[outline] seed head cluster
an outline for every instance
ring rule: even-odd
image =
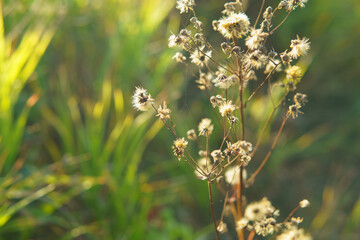
[[[292,216],[293,212],[282,222],[278,220],[279,212],[265,196],[260,201],[248,202],[244,189],[251,186],[272,154],[286,121],[298,118],[308,100],[306,94],[297,92],[297,86],[301,81],[305,68],[297,62],[311,50],[309,38],[296,36],[288,42],[288,48],[278,49],[270,44],[275,32],[295,9],[305,7],[307,0],[281,0],[272,6],[262,6],[257,17],[251,18],[246,14],[247,0],[239,0],[225,3],[224,9],[220,12],[224,15],[217,20],[209,19],[203,23],[196,14],[196,4],[194,0],[177,0],[176,7],[182,14],[187,14],[188,25],[176,33],[172,33],[168,39],[168,46],[174,49],[173,61],[194,68],[194,80],[199,92],[203,92],[207,99],[210,107],[196,114],[198,124],[184,133],[178,133],[171,115],[172,111],[162,99],[155,108],[155,101],[145,89],[137,87],[132,99],[135,110],[146,111],[152,106],[159,118],[175,139],[172,146],[173,154],[180,160],[182,159],[191,166],[197,178],[208,182],[210,203],[213,204],[211,189],[215,184],[226,196],[224,200],[224,208],[220,218],[212,208],[214,228],[217,238],[234,226],[238,236],[244,236],[246,231],[257,236],[247,239],[260,239],[260,238],[285,240],[289,239],[310,240],[311,236],[299,227],[303,218]],[[282,124],[271,144],[264,146],[271,146],[265,158],[256,154],[264,136],[268,131],[276,112],[285,112],[281,118]],[[259,102],[264,102],[273,108],[270,116],[264,116],[265,127],[259,126],[260,131],[253,129],[259,121],[252,118],[250,113],[255,112],[258,116],[257,107]],[[221,39],[218,45],[212,44],[206,33],[212,28]],[[295,210],[310,206],[307,199],[301,201]],[[231,219],[236,220],[231,224],[227,223]],[[212,27],[205,24],[212,21]],[[284,111],[275,111],[281,107]],[[258,97],[262,101],[255,101]]]

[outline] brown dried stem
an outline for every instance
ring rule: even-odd
[[[289,116],[286,116],[283,121],[275,139],[271,147],[271,148],[266,156],[260,165],[247,181],[247,185],[248,185],[254,182],[255,177],[257,176],[264,166],[268,160],[272,153],[279,139],[284,127],[287,120],[288,120]]]
[[[216,239],[218,240],[220,239],[218,230],[217,229],[217,224],[215,214],[213,202],[213,198],[212,194],[211,185],[210,179],[208,179],[208,183],[209,197],[211,208],[213,222],[216,234]]]

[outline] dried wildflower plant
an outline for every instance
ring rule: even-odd
[[[294,218],[293,214],[299,209],[309,206],[309,201],[305,199],[282,221],[278,220],[279,212],[266,197],[258,201],[248,202],[244,194],[244,189],[251,186],[271,155],[278,141],[286,123],[291,118],[295,119],[302,113],[301,109],[307,101],[305,94],[295,92],[303,74],[301,67],[295,64],[299,57],[306,55],[310,48],[309,39],[297,36],[290,43],[288,49],[276,50],[267,44],[268,40],[295,9],[305,7],[306,0],[282,0],[275,6],[265,6],[265,0],[263,0],[258,14],[254,21],[247,16],[245,12],[247,1],[241,0],[225,3],[222,18],[212,21],[212,28],[221,34],[224,40],[219,46],[212,45],[205,36],[203,23],[197,18],[195,9],[196,5],[195,0],[178,0],[176,7],[182,14],[191,14],[189,26],[170,36],[168,46],[180,49],[172,58],[179,63],[192,62],[198,69],[197,87],[205,93],[218,116],[215,122],[208,117],[201,119],[197,127],[186,132],[187,140],[176,132],[170,110],[164,101],[156,108],[155,101],[145,89],[137,86],[133,99],[135,110],[146,111],[152,107],[174,138],[172,149],[179,161],[184,160],[192,167],[197,178],[207,182],[213,223],[216,239],[220,239],[220,235],[226,232],[232,227],[240,240],[272,236],[272,239],[312,239],[310,235],[297,226],[302,222],[302,218]],[[258,93],[266,84],[268,88],[262,91],[267,92],[273,104],[273,108],[264,126],[258,126],[263,130],[254,145],[247,140],[245,110],[248,103],[257,97]],[[272,119],[279,108],[284,108],[281,124],[264,159],[256,159],[256,152]],[[214,184],[221,189],[225,199],[221,216],[215,216],[212,189]],[[194,156],[186,149],[190,143],[199,147],[198,156]],[[281,19],[277,25],[273,24],[273,20],[280,11],[285,11],[285,18]],[[281,93],[278,99],[273,99],[272,92],[273,88],[279,88]],[[210,146],[210,137],[219,139],[219,146]],[[253,173],[247,174],[246,167],[252,164],[257,168]],[[222,130],[222,137],[212,136],[216,127]],[[293,102],[287,107],[285,100],[289,95],[293,95]],[[275,81],[273,75],[279,75],[279,81]],[[247,84],[257,79],[257,83]]]

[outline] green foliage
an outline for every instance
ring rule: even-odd
[[[37,96],[30,97],[25,105],[20,111],[14,108],[18,101],[20,92],[34,71],[40,59],[44,53],[54,34],[55,28],[54,24],[45,22],[54,18],[55,13],[42,19],[28,20],[35,17],[34,13],[30,13],[22,19],[23,21],[17,25],[10,31],[5,31],[4,26],[4,20],[2,6],[0,2],[0,173],[9,171],[17,157],[30,108],[37,102]],[[19,44],[16,44],[15,40],[19,40]],[[23,32],[18,30],[23,29]]]

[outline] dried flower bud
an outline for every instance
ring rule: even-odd
[[[206,157],[207,156],[207,152],[203,150],[200,150],[198,153],[200,157]]]
[[[299,206],[302,208],[305,208],[309,206],[310,204],[310,202],[306,199],[303,200],[299,202]]]
[[[217,227],[217,231],[222,234],[223,233],[224,233],[228,231],[227,226],[223,221],[220,221]]]
[[[200,31],[202,30],[202,22],[197,19],[196,17],[192,17],[190,20],[190,21],[194,26],[194,27]]]
[[[299,113],[302,114],[304,113],[299,110],[300,108],[300,107],[294,104],[294,105],[289,106],[289,109],[287,113],[287,116],[291,116],[293,119],[297,118]]]
[[[212,22],[212,26],[215,31],[217,31],[219,27],[219,21],[215,20],[213,21]]]
[[[262,29],[252,29],[252,30],[249,37],[246,38],[245,44],[249,49],[254,50],[259,48],[262,46],[263,42],[265,39],[269,34],[265,32],[264,33]]]
[[[226,100],[219,95],[215,95],[217,96],[212,96],[210,99],[210,101],[212,105],[213,109],[214,108],[219,106]]]
[[[292,217],[290,221],[292,221],[290,222],[296,225],[297,225],[303,222],[303,218],[299,217],[295,218],[296,217]]]
[[[247,81],[253,80],[257,80],[257,75],[256,77],[255,71],[251,70],[250,70],[247,72],[246,73],[244,77],[244,80]]]
[[[303,106],[304,106],[304,105],[307,101],[308,103],[307,96],[306,94],[297,93],[295,94],[293,99],[295,104],[300,107]]]
[[[179,34],[182,36],[189,38],[191,35],[191,31],[186,29],[181,29]]]
[[[278,8],[280,9],[284,9],[282,8],[287,9],[289,8],[289,4],[288,0],[283,0],[279,3]]]
[[[288,65],[292,61],[291,56],[287,53],[287,49],[286,51],[280,54],[280,57],[283,63]]]
[[[224,6],[225,10],[222,11],[223,14],[230,15],[231,13],[236,11],[236,7],[238,4],[238,2],[227,2],[229,3],[225,3]]]
[[[272,21],[271,20],[273,16],[273,10],[271,6],[267,7],[263,14],[263,18],[268,21]]]
[[[210,159],[205,156],[206,157],[201,158],[197,163],[197,164],[202,171],[199,171],[195,170],[195,174],[198,179],[203,180],[207,179],[207,175],[211,174],[211,173],[213,166],[210,160]]]
[[[168,42],[168,46],[171,48],[176,46],[180,46],[184,48],[186,43],[188,42],[189,38],[187,37],[185,37],[181,35],[177,36],[173,34],[169,37]]]
[[[224,152],[226,156],[235,155],[246,155],[246,152],[242,149],[240,145],[240,141],[238,141],[232,144],[231,142],[227,142],[227,147],[224,151]]]
[[[232,115],[230,115],[226,118],[228,118],[229,122],[231,125],[235,124],[240,120],[238,118]]]
[[[180,63],[184,63],[186,61],[186,57],[180,52],[178,52],[171,58],[173,59],[177,62]]]
[[[286,77],[289,81],[291,79],[295,80],[298,80],[301,76],[302,75],[301,68],[297,66],[293,65],[295,66],[292,66],[287,69],[286,70]]]
[[[254,52],[245,55],[245,57],[244,62],[248,68],[260,69],[266,65],[268,61],[268,57],[265,55],[259,50],[255,50]]]
[[[243,155],[242,157],[241,155],[241,162],[243,162],[243,166],[247,166],[250,161],[251,161],[251,157],[247,155]]]
[[[211,156],[213,157],[214,161],[215,162],[219,161],[220,163],[224,158],[222,151],[219,149],[217,150],[212,151]]]
[[[239,231],[245,228],[249,222],[250,221],[246,218],[241,218],[240,220],[236,221],[236,230]]]
[[[265,197],[262,200],[248,204],[245,210],[244,217],[245,217],[251,221],[261,221],[264,217],[272,215],[275,210],[276,210],[272,205],[270,201]]]
[[[224,53],[226,54],[230,51],[231,47],[227,42],[222,42],[221,44],[221,48]]]
[[[208,61],[212,54],[211,50],[205,53],[204,50],[205,46],[202,46],[202,47],[195,49],[192,53],[190,57],[191,58],[193,63],[201,67],[203,67]]]
[[[185,151],[186,146],[187,148],[188,142],[183,138],[179,138],[174,141],[174,144],[172,148],[173,148],[174,155],[177,156],[179,161],[180,161],[180,160],[183,155]]]
[[[226,38],[230,39],[234,37],[236,38],[240,38],[248,32],[250,23],[249,19],[246,14],[242,13],[237,13],[231,12],[228,16],[224,17],[218,21],[218,27],[215,29],[218,31]]]
[[[152,99],[150,94],[147,93],[147,90],[139,86],[140,87],[136,87],[136,89],[132,98],[132,103],[134,108],[139,111],[145,111],[149,110],[149,108],[154,101],[154,99]]]
[[[234,167],[229,167],[225,172],[224,177],[225,175],[225,181],[230,184],[234,186],[235,185],[237,185],[240,181],[240,167],[238,166],[232,166]]]
[[[250,142],[244,141],[239,141],[239,146],[244,150],[246,154],[250,154],[248,153],[252,152],[253,148],[252,144]]]
[[[204,135],[202,136],[207,136],[211,134],[213,130],[213,125],[211,123],[211,119],[207,118],[203,118],[199,124],[198,126],[199,136]]]
[[[229,77],[226,76],[226,72],[221,70],[221,71],[216,72],[217,77],[213,80],[214,86],[219,88],[222,89],[226,89],[230,87],[235,81],[234,77],[233,76]]]
[[[289,228],[291,229],[285,231],[276,237],[276,240],[286,240],[291,239],[308,240],[312,240],[312,236],[306,233],[305,233],[304,229],[293,228]]]
[[[204,90],[209,89],[212,87],[211,81],[213,76],[212,75],[211,73],[206,74],[201,72],[200,73],[200,78],[195,82],[197,83],[200,90]]]
[[[265,29],[269,31],[272,25],[271,26],[271,22],[265,19],[265,20],[262,21],[260,27],[260,29],[265,30]]]
[[[163,120],[170,118],[170,116],[171,110],[167,108],[167,105],[165,101],[164,100],[163,105],[160,105],[157,111],[159,113],[155,116],[161,117],[159,118]]]
[[[310,48],[310,43],[308,38],[306,38],[300,39],[298,35],[296,40],[291,40],[291,44],[290,46],[292,50],[289,53],[289,54],[293,59],[297,59],[300,56],[306,55],[308,51]]]
[[[241,54],[241,48],[238,46],[236,46],[232,48],[232,54],[234,54],[238,56],[241,56],[242,52]]]
[[[203,45],[204,39],[204,35],[201,33],[196,33],[194,37],[195,37],[195,40],[199,43],[201,44],[199,45]]]
[[[272,59],[274,59],[278,54],[276,51],[272,50],[270,50],[268,54],[268,57]]]
[[[195,1],[193,0],[177,0],[177,3],[176,8],[180,10],[180,14],[184,13],[188,13],[189,9],[193,9],[191,8],[195,6]]]
[[[219,111],[221,115],[222,116],[224,117],[232,114],[232,113],[235,109],[235,105],[233,105],[231,99],[230,101],[226,101],[222,103],[219,107]]]
[[[194,129],[191,129],[187,131],[187,137],[190,141],[191,140],[195,141],[197,138],[197,136]]]

